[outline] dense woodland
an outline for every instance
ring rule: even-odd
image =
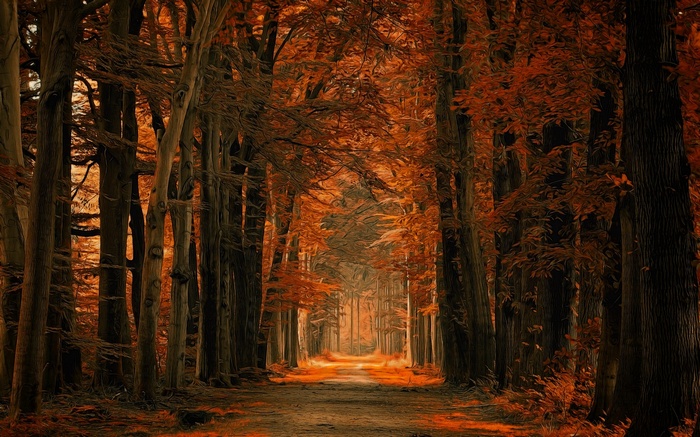
[[[149,401],[197,381],[224,388],[275,362],[292,366],[325,350],[403,355],[416,366],[438,366],[449,385],[492,384],[496,389],[535,390],[544,378],[570,376],[586,403],[588,420],[614,426],[632,418],[626,436],[671,436],[669,429],[695,418],[700,400],[700,343],[695,216],[700,205],[700,6],[689,0],[1,0],[0,11],[0,257],[2,264],[0,328],[0,389],[13,420],[40,412],[43,396],[82,389],[127,390],[131,398]]]

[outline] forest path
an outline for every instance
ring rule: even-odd
[[[263,436],[430,436],[526,436],[538,434],[531,429],[502,423],[503,418],[488,401],[480,401],[475,394],[444,386],[441,379],[436,377],[433,372],[407,368],[405,362],[380,355],[357,357],[331,354],[323,359],[312,359],[303,366],[280,377],[270,378],[274,383],[252,389],[243,389],[231,394],[236,409],[243,414],[226,416],[200,428],[199,432],[214,432],[210,435]]]
[[[540,436],[541,431],[525,424],[518,425],[504,412],[503,405],[477,389],[467,391],[445,386],[434,370],[408,368],[405,361],[381,355],[359,357],[329,354],[324,357],[312,359],[295,369],[274,368],[269,382],[246,382],[234,388],[215,388],[196,383],[183,390],[162,397],[156,404],[145,404],[129,400],[128,396],[85,393],[66,398],[60,397],[48,402],[41,421],[7,427],[7,420],[0,422],[0,436],[121,436],[140,437],[163,436],[333,436],[388,436],[407,437],[470,436]],[[203,420],[205,424],[192,424]]]

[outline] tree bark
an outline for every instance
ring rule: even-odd
[[[273,316],[280,315],[282,310],[281,305],[279,301],[282,295],[282,289],[274,287],[274,284],[279,281],[278,274],[282,266],[287,248],[287,241],[294,209],[294,200],[296,196],[296,191],[288,181],[286,189],[283,193],[285,197],[279,201],[276,207],[274,222],[275,224],[275,237],[273,253],[268,282],[270,285],[267,292],[268,296],[276,296],[276,301],[274,315],[272,310],[266,308],[264,313],[263,318],[268,320],[272,320]],[[271,364],[282,361],[284,357],[284,348],[280,346],[284,343],[284,337],[281,333],[281,317],[277,317],[275,327],[271,329],[276,331],[273,335],[270,328],[268,334],[269,345],[272,349],[271,362],[266,364]],[[300,163],[300,160],[295,160],[294,165]]]
[[[641,257],[641,323],[642,355],[641,390],[636,416],[627,432],[627,436],[656,435],[671,435],[669,428],[681,424],[684,418],[694,417],[698,399],[699,346],[698,341],[698,293],[696,269],[694,265],[696,247],[693,235],[693,221],[688,183],[690,168],[684,149],[682,108],[677,79],[667,68],[678,65],[675,30],[676,0],[628,0],[627,5],[627,53],[623,86],[624,106],[623,141],[629,152],[629,173],[635,192],[638,238]]]
[[[19,313],[21,275],[24,267],[24,229],[27,224],[22,222],[22,215],[26,221],[26,207],[20,206],[17,190],[3,190],[0,194],[0,261],[7,273],[2,281],[0,293],[0,394],[8,393],[11,387]],[[16,167],[20,173],[23,168],[21,128],[19,49],[20,45],[18,29],[17,0],[11,0],[0,3],[0,87],[0,125],[0,162],[3,166]]]
[[[615,130],[614,123],[617,104],[608,85],[598,81],[595,88],[603,94],[597,99],[596,107],[590,112],[590,127],[588,144],[587,167],[587,175],[600,177],[605,171],[605,166],[610,167],[615,164]],[[578,312],[579,340],[582,344],[588,343],[592,335],[591,328],[596,318],[601,318],[603,310],[602,303],[609,284],[614,278],[600,276],[601,272],[595,272],[595,265],[583,265],[580,271],[580,284]],[[610,224],[598,217],[597,212],[594,211],[581,220],[580,231],[581,246],[603,251],[610,238],[608,231]],[[596,350],[579,350],[576,366],[578,371],[588,371],[596,367],[597,359]],[[608,273],[615,275],[619,262],[616,256],[610,256],[606,253],[603,257],[605,265],[603,269]]]
[[[254,320],[251,308],[253,301],[252,297],[247,295],[249,278],[246,276],[245,255],[243,248],[243,180],[246,166],[239,162],[248,163],[250,159],[251,149],[250,142],[244,140],[243,148],[236,139],[233,146],[233,153],[238,155],[239,163],[232,162],[232,170],[234,181],[230,192],[231,198],[229,203],[231,232],[231,272],[233,276],[234,303],[233,308],[233,324],[232,335],[235,346],[235,369],[256,366],[257,356],[257,325]]]
[[[191,276],[188,286],[188,309],[187,332],[188,335],[193,335],[198,333],[199,325],[199,288],[197,252],[196,242],[194,238],[194,220],[191,224],[192,230],[190,233],[192,237],[189,246],[189,269]],[[191,338],[188,342],[192,343]]]
[[[219,222],[221,233],[219,248],[219,263],[220,267],[219,284],[219,295],[217,303],[219,315],[219,338],[220,360],[220,373],[222,381],[226,384],[231,384],[231,376],[234,366],[235,345],[233,341],[232,327],[233,313],[233,287],[231,275],[231,263],[230,214],[231,203],[230,186],[227,182],[230,173],[232,157],[229,145],[231,136],[237,137],[237,132],[222,132],[222,145],[220,153],[219,176],[220,189],[218,195]]]
[[[519,268],[509,273],[503,263],[504,259],[508,256],[520,240],[520,221],[518,213],[505,231],[496,231],[494,239],[497,253],[496,257],[494,285],[496,297],[495,317],[496,325],[496,359],[495,372],[499,388],[503,389],[509,386],[512,381],[512,374],[511,369],[515,362],[518,345],[516,338],[516,313],[518,307],[516,297],[520,296],[521,281]],[[493,188],[494,208],[498,209],[499,205],[521,185],[521,173],[519,160],[516,153],[512,148],[515,142],[515,136],[511,133],[494,133],[493,177]]]
[[[74,48],[83,2],[72,0],[68,3],[49,1],[44,2],[45,10],[41,17],[41,28],[46,31],[41,37],[43,43],[41,49],[41,87],[38,111],[37,136],[37,158],[32,183],[29,214],[30,219],[27,234],[23,288],[10,406],[10,417],[16,419],[19,415],[36,413],[40,410],[42,382],[41,373],[44,366],[44,336],[50,288],[55,235],[56,194],[62,165],[62,155],[65,101],[71,90],[71,83],[74,61]]]
[[[443,23],[444,9],[443,0],[435,0],[433,23],[436,34],[436,52],[440,54],[437,59],[438,66],[436,92],[436,120],[438,161],[435,165],[437,182],[437,192],[440,215],[440,226],[442,237],[442,270],[445,287],[443,292],[438,297],[442,323],[443,351],[442,369],[447,382],[455,384],[468,382],[470,365],[468,352],[471,346],[469,342],[468,311],[461,279],[459,240],[459,226],[455,217],[451,176],[451,156],[454,139],[451,130],[450,104],[454,94],[450,79],[451,60],[444,46],[445,31]]]
[[[134,161],[128,148],[118,140],[122,137],[122,114],[124,91],[118,83],[100,82],[100,112],[102,128],[108,135],[99,149],[100,181],[99,207],[100,219],[100,263],[98,336],[104,346],[98,347],[97,360],[97,368],[94,379],[94,385],[125,385],[123,363],[125,357],[123,345],[123,329],[128,329],[128,317],[126,307],[126,253],[128,224],[132,190],[131,186]],[[128,0],[111,0],[110,6],[107,43],[108,51],[115,52],[119,50],[117,44],[123,44],[128,31],[130,10]]]
[[[191,47],[184,64],[179,83],[173,91],[170,122],[160,142],[156,153],[157,159],[153,185],[149,199],[148,211],[146,217],[146,254],[143,271],[144,277],[138,338],[137,365],[135,375],[135,391],[138,397],[153,399],[155,395],[157,371],[156,348],[156,337],[161,295],[161,278],[163,257],[164,221],[167,208],[167,195],[168,181],[188,107],[192,99],[196,79],[199,73],[202,54],[214,31],[211,27],[214,0],[204,0],[200,5],[199,14],[191,42]]]
[[[608,223],[592,213],[582,221],[580,234],[581,244],[593,247],[602,252],[604,265],[601,276],[594,275],[592,266],[582,268],[579,302],[579,325],[584,336],[579,340],[584,340],[591,335],[589,321],[601,316],[600,344],[596,358],[593,351],[582,351],[579,355],[576,368],[588,372],[590,368],[597,367],[595,390],[588,418],[594,421],[598,420],[610,409],[618,370],[620,347],[621,299],[621,257],[620,253],[621,237],[620,217],[618,204],[612,221]],[[603,95],[598,98],[596,107],[590,113],[590,129],[588,147],[587,174],[599,177],[606,171],[605,166],[615,165],[615,131],[614,122],[617,105],[609,87],[601,82],[596,85]],[[596,311],[600,305],[600,312]]]
[[[76,378],[82,371],[80,349],[67,340],[75,326],[75,301],[72,288],[73,283],[71,259],[72,248],[71,233],[71,186],[72,166],[71,162],[72,90],[65,96],[64,105],[63,140],[61,158],[61,171],[57,188],[55,240],[54,247],[54,261],[49,298],[49,306],[47,318],[47,329],[45,343],[45,367],[43,371],[43,390],[49,393],[58,393],[63,385],[62,359],[65,351],[71,357],[65,364],[66,373]],[[82,382],[80,378],[74,381],[78,386]],[[75,366],[71,370],[68,366]],[[71,76],[71,89],[73,80]]]
[[[145,255],[145,221],[140,201],[140,195],[138,175],[137,171],[132,171],[131,178],[131,196],[129,214],[129,227],[131,231],[132,259],[127,262],[132,273],[131,296],[132,311],[137,331],[139,325],[140,295],[143,263]],[[124,139],[134,144],[138,144],[138,123],[136,117],[136,96],[134,90],[125,90],[124,98],[123,131]],[[128,31],[129,35],[138,39],[143,23],[143,12],[146,0],[130,0],[129,27]],[[132,159],[136,162],[136,147],[130,149]]]
[[[641,268],[636,225],[634,192],[627,192],[619,201],[619,226],[614,219],[610,234],[618,225],[620,234],[621,269],[619,291],[614,289],[609,292],[606,285],[606,294],[604,298],[603,329],[601,336],[601,353],[596,382],[596,394],[589,418],[598,420],[604,410],[606,414],[605,419],[607,425],[615,425],[633,417],[640,393],[640,378],[642,359],[640,298],[640,278]],[[613,347],[608,347],[609,340],[608,329],[613,335],[609,336]],[[607,368],[600,369],[601,365]]]
[[[262,307],[263,290],[262,285],[262,267],[263,262],[262,249],[264,238],[267,198],[265,191],[266,169],[266,161],[257,158],[248,169],[247,180],[244,245],[244,251],[247,281],[246,282],[246,291],[247,301],[252,304],[247,310],[251,313],[248,317],[255,329],[255,337],[261,344],[264,339],[258,338],[260,330],[260,322]],[[255,366],[264,367],[265,356],[260,356],[256,354]]]
[[[559,261],[560,265],[555,266],[548,277],[542,279],[537,294],[537,312],[542,316],[542,347],[545,360],[555,358],[556,352],[568,347],[567,335],[571,333],[572,301],[575,295],[573,276],[573,259],[567,258]],[[564,186],[571,178],[570,163],[572,154],[569,146],[572,142],[572,129],[568,121],[563,121],[559,124],[549,123],[543,128],[541,150],[544,155],[554,153],[558,155],[560,160],[555,169],[547,174],[544,179],[545,189],[554,191],[555,199],[563,194]],[[571,245],[573,234],[573,216],[569,206],[561,206],[547,212],[545,218],[546,225],[545,244],[549,247],[561,249]]]
[[[200,270],[202,287],[200,299],[199,333],[198,342],[197,377],[201,380],[206,382],[219,377],[219,364],[220,340],[219,325],[220,271],[220,250],[221,232],[219,220],[218,203],[219,180],[218,173],[220,131],[217,116],[210,114],[203,114],[202,121],[202,164],[200,237],[201,241],[200,260]]]
[[[542,316],[537,310],[537,293],[541,285],[542,279],[532,276],[532,269],[528,264],[524,264],[520,270],[520,287],[515,289],[515,299],[518,309],[515,319],[516,340],[518,345],[517,358],[513,367],[513,386],[520,388],[532,386],[532,375],[541,375],[543,370],[542,337]],[[528,234],[534,229],[540,228],[542,224],[541,220],[535,217],[533,212],[529,207],[519,211],[519,220],[521,224],[521,251],[527,254],[534,249],[532,239]],[[532,177],[535,160],[532,153],[526,157],[527,177]],[[535,150],[535,145],[533,139],[535,135],[529,135],[526,139],[528,150]]]
[[[186,341],[187,331],[189,287],[192,276],[190,269],[190,245],[192,229],[193,211],[192,201],[194,193],[194,175],[193,160],[194,126],[196,118],[196,102],[191,102],[183,125],[182,136],[180,143],[179,180],[175,195],[175,201],[171,208],[171,221],[173,226],[174,240],[173,266],[171,274],[170,319],[169,318],[165,382],[167,388],[176,389],[181,387],[184,378]],[[199,81],[196,81],[194,96],[199,95]]]

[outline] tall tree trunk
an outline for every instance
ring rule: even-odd
[[[194,219],[191,224],[192,230],[190,234],[191,238],[189,246],[189,271],[191,275],[190,281],[188,283],[188,309],[187,332],[188,335],[192,335],[198,333],[199,325],[199,286],[198,271],[197,250],[195,238]],[[189,342],[192,342],[190,338]]]
[[[184,377],[185,361],[185,352],[187,331],[189,287],[192,280],[192,273],[190,269],[190,244],[192,232],[193,210],[192,202],[194,191],[194,176],[193,159],[194,129],[197,107],[196,102],[191,102],[183,125],[182,136],[180,143],[179,180],[175,195],[176,202],[171,207],[171,216],[174,238],[173,265],[171,276],[170,316],[168,330],[168,337],[165,380],[166,388],[177,389],[182,385]],[[195,95],[199,94],[198,80],[195,86]]]
[[[511,369],[515,362],[518,345],[516,338],[516,312],[518,307],[516,297],[520,295],[520,270],[516,269],[509,273],[503,262],[520,240],[520,226],[519,213],[511,220],[507,229],[503,231],[496,231],[494,239],[497,253],[496,257],[494,286],[496,291],[495,319],[496,323],[496,362],[495,371],[498,384],[501,389],[506,388],[512,381]],[[519,160],[516,153],[512,148],[515,142],[515,136],[511,133],[495,133],[494,137],[493,174],[493,196],[495,209],[521,185],[521,172]]]
[[[274,328],[276,332],[272,335],[271,329],[269,338],[272,349],[272,356],[270,364],[283,360],[283,348],[279,346],[284,343],[284,338],[281,334],[281,317],[277,317],[282,312],[280,301],[282,294],[282,289],[274,287],[274,284],[279,281],[278,274],[282,266],[287,248],[287,241],[295,204],[294,200],[296,196],[296,191],[288,182],[285,192],[283,192],[284,196],[280,196],[280,200],[274,213],[275,233],[276,235],[274,243],[273,255],[268,278],[269,287],[267,292],[268,296],[276,296],[275,315],[277,322]],[[268,320],[272,320],[273,311],[266,308],[263,317]],[[299,162],[299,160],[295,160],[295,164]]]
[[[619,345],[619,362],[614,382],[614,389],[611,402],[607,409],[606,424],[615,425],[635,416],[641,390],[642,354],[642,340],[640,335],[642,323],[641,316],[641,256],[638,241],[635,200],[634,191],[624,194],[619,203],[620,215],[621,243],[621,306],[619,313],[612,311],[605,323],[604,327],[618,322],[620,332]],[[626,154],[623,146],[623,160]],[[619,316],[619,321],[614,319]]]
[[[141,204],[139,181],[139,176],[137,172],[132,173],[132,188],[130,210],[130,217],[129,226],[131,230],[132,250],[131,270],[132,272],[131,299],[133,316],[136,329],[138,332],[140,317],[140,299],[142,286],[143,270],[143,265],[145,257],[145,220]]]
[[[635,361],[627,361],[628,369],[620,369],[620,360],[621,350],[627,347],[621,344],[623,308],[632,309],[624,306],[623,294],[626,290],[628,296],[638,291],[639,277],[639,264],[633,260],[638,258],[635,240],[635,234],[631,229],[633,222],[620,210],[624,207],[619,201],[608,232],[610,254],[606,254],[606,265],[603,282],[602,316],[599,351],[596,374],[594,394],[588,420],[596,422],[606,417],[610,419],[611,408],[614,404],[614,393],[617,388],[622,388],[626,391],[632,388],[625,384],[623,374],[630,376],[637,380],[641,356],[637,353],[631,356]],[[634,339],[638,338],[639,326],[636,322],[636,331],[628,332]],[[631,390],[633,398],[638,400],[638,391]],[[641,353],[641,345],[635,344],[635,348]],[[626,237],[621,236],[623,231],[627,233]],[[625,414],[632,412],[625,408]]]
[[[442,366],[446,381],[453,383],[468,383],[471,378],[484,376],[479,361],[487,368],[491,350],[488,344],[492,339],[492,334],[486,326],[482,326],[482,314],[473,314],[481,302],[476,300],[481,291],[472,287],[480,287],[482,277],[475,275],[481,261],[474,250],[478,242],[473,228],[474,222],[470,222],[473,212],[473,187],[470,173],[473,169],[468,158],[473,153],[469,148],[467,135],[469,130],[468,119],[462,114],[458,115],[451,108],[456,89],[464,89],[464,82],[456,74],[463,64],[460,52],[466,29],[466,22],[458,5],[452,4],[452,45],[445,47],[445,29],[443,24],[445,9],[443,0],[435,0],[433,24],[435,30],[438,61],[436,110],[437,147],[439,160],[436,164],[437,190],[439,203],[442,244],[443,273],[445,282],[445,292],[440,297],[440,311],[442,316],[444,355]],[[456,152],[467,161],[455,174],[455,183],[457,191],[457,217],[455,217],[454,195],[452,189],[452,163]],[[471,375],[473,369],[477,374]]]
[[[139,325],[140,295],[143,263],[145,255],[145,242],[144,238],[145,228],[145,222],[140,200],[138,173],[134,170],[131,175],[131,196],[129,214],[129,227],[131,231],[132,259],[127,262],[132,274],[131,295],[132,312],[134,317],[135,326],[137,330]],[[127,90],[124,95],[123,132],[124,139],[134,144],[138,144],[138,124],[136,116],[136,96],[134,90]],[[143,24],[143,12],[146,0],[129,0],[130,6],[128,34],[137,40]],[[136,147],[130,148],[131,158],[136,163]]]
[[[349,349],[349,354],[352,355],[354,351],[354,340],[355,336],[354,334],[355,326],[354,321],[355,323],[355,314],[354,297],[352,293],[353,292],[349,292],[349,296],[350,318]]]
[[[560,261],[560,265],[555,266],[548,277],[542,279],[537,295],[537,311],[542,317],[542,346],[544,358],[551,359],[555,357],[555,353],[568,346],[566,335],[571,333],[572,301],[575,295],[573,276],[573,261],[569,258]],[[554,196],[559,197],[563,194],[564,186],[570,179],[570,163],[572,154],[569,146],[572,142],[572,129],[568,121],[562,121],[561,124],[549,123],[543,128],[541,150],[544,155],[556,154],[559,160],[554,171],[549,172],[544,179],[545,189],[554,191]],[[547,212],[545,218],[546,223],[545,244],[553,248],[564,248],[570,245],[573,234],[573,216],[569,206],[561,206]]]
[[[73,369],[66,368],[67,374],[77,376],[81,371],[80,352],[79,348],[63,340],[71,335],[75,324],[75,301],[72,288],[72,273],[71,256],[72,252],[71,231],[71,186],[72,166],[71,162],[72,90],[65,96],[64,107],[64,119],[61,161],[61,172],[57,186],[56,216],[54,254],[54,264],[47,319],[47,329],[45,343],[45,367],[43,371],[43,389],[50,393],[57,393],[63,385],[62,374],[62,362],[63,352],[69,353],[71,359],[66,362],[66,366],[73,366]],[[80,378],[75,383],[80,384]]]
[[[415,342],[414,332],[416,320],[415,318],[414,311],[415,303],[412,301],[412,297],[410,291],[410,280],[408,276],[408,272],[405,272],[403,280],[404,282],[404,288],[406,295],[406,301],[405,334],[405,340],[406,352],[405,357],[409,364],[413,365],[415,361],[415,352],[417,349]],[[358,327],[361,326],[361,322],[358,316]],[[358,303],[358,313],[359,311],[359,301]]]
[[[8,393],[11,387],[19,312],[21,275],[24,267],[24,226],[21,216],[26,216],[26,211],[20,212],[24,207],[19,206],[16,190],[3,190],[0,194],[0,261],[7,272],[0,285],[0,394]],[[3,61],[0,65],[0,99],[3,103],[0,107],[0,140],[0,162],[3,166],[16,167],[20,172],[23,166],[21,128],[19,49],[20,45],[18,29],[17,0],[11,0],[0,3],[0,57]]]
[[[238,365],[250,364],[259,367],[264,367],[266,357],[262,355],[265,339],[260,331],[261,312],[263,308],[262,267],[262,254],[267,202],[267,197],[265,193],[266,163],[260,154],[260,146],[251,132],[243,132],[243,143],[239,154],[246,158],[242,162],[247,163],[246,188],[246,207],[241,244],[242,253],[234,254],[234,258],[242,258],[235,261],[243,261],[244,268],[236,272],[246,278],[238,278],[236,288],[236,336],[243,340],[235,346],[241,348]],[[246,75],[252,74],[245,79],[258,81],[265,91],[262,99],[256,99],[244,116],[251,126],[258,126],[261,113],[266,110],[264,101],[271,95],[278,28],[279,3],[270,1],[257,49],[249,45],[250,37],[245,29],[240,29],[240,45],[248,50],[243,61],[247,68]],[[253,54],[258,59],[257,63],[251,62]],[[239,294],[239,286],[245,287]]]
[[[247,284],[250,279],[246,276],[245,255],[243,248],[243,180],[246,166],[235,162],[231,165],[234,180],[230,192],[231,197],[229,201],[231,234],[231,271],[233,278],[233,306],[232,341],[235,346],[235,369],[255,366],[257,353],[257,326],[254,320],[254,315],[250,309],[253,304],[253,298],[247,294],[248,288]],[[250,156],[248,151],[242,149],[236,139],[232,148],[242,162],[249,162]],[[244,139],[244,147],[248,144]]]
[[[521,234],[520,213],[516,213],[505,231],[495,233],[494,238],[497,253],[496,258],[494,285],[496,298],[495,313],[496,359],[495,372],[499,388],[503,389],[512,382],[512,370],[517,364],[519,345],[516,339],[516,328],[520,323],[520,315],[518,309],[518,302],[522,293],[521,286],[521,272],[515,268],[508,270],[503,262],[520,240]],[[522,184],[522,178],[519,160],[517,154],[513,148],[516,139],[513,132],[504,132],[505,124],[503,119],[494,121],[493,154],[493,196],[495,209]],[[516,25],[519,20],[519,1],[514,2],[514,8],[511,3],[498,0],[486,0],[489,28],[493,33],[492,42],[496,42],[506,34],[505,43],[492,44],[496,49],[490,54],[491,68],[494,73],[512,69],[516,35],[505,32],[499,28],[512,20]],[[507,90],[508,84],[502,83],[503,90]]]
[[[298,367],[298,351],[299,347],[298,342],[298,329],[299,323],[298,312],[298,308],[294,307],[289,310],[288,320],[289,324],[287,331],[287,337],[285,343],[285,357],[289,367],[292,368]]]
[[[221,232],[219,254],[220,273],[219,280],[219,288],[220,292],[218,300],[219,324],[220,372],[222,379],[226,384],[230,384],[234,366],[235,344],[233,340],[232,324],[233,318],[233,285],[231,279],[231,241],[229,237],[231,232],[230,222],[231,216],[230,212],[231,200],[229,179],[232,159],[230,144],[231,144],[231,137],[238,137],[238,132],[226,132],[222,142],[220,154],[221,156],[219,176],[220,185],[219,194],[219,221]]]
[[[299,310],[295,305],[289,311],[289,317],[288,337],[285,343],[287,349],[285,354],[289,367],[294,368],[298,366],[299,340]],[[294,235],[290,245],[290,249],[287,261],[292,267],[301,270],[299,265],[299,240],[298,235]],[[294,203],[293,214],[292,220],[298,220],[300,208],[296,199],[291,199]],[[338,332],[339,325],[338,323],[336,332]],[[339,342],[337,349],[339,351]]]
[[[614,122],[617,105],[611,91],[607,85],[597,82],[595,88],[603,94],[597,100],[596,108],[591,111],[587,161],[587,174],[595,176],[601,176],[601,172],[606,171],[600,167],[614,165],[616,148],[614,144],[615,132]],[[597,273],[592,265],[584,265],[580,272],[580,284],[578,312],[578,323],[580,330],[579,341],[585,344],[592,334],[591,325],[595,319],[602,316],[602,307],[603,295],[607,287],[605,283],[613,278],[603,278]],[[603,250],[609,238],[607,230],[610,224],[599,218],[595,211],[586,216],[581,222],[580,229],[581,246]],[[596,367],[596,352],[592,350],[580,350],[576,365],[579,370],[587,371]],[[614,257],[605,257],[604,261],[607,267],[611,262],[615,262]],[[615,267],[603,269],[610,273],[615,273]]]
[[[541,375],[543,370],[542,337],[542,316],[537,310],[537,292],[541,286],[541,279],[533,276],[529,266],[525,265],[520,269],[520,286],[514,290],[514,296],[518,309],[515,319],[516,341],[518,346],[517,357],[513,367],[513,386],[518,387],[527,387],[531,385],[533,375]],[[525,253],[534,250],[533,237],[527,235],[542,226],[541,220],[535,217],[532,210],[524,209],[519,212],[521,239],[520,250]],[[531,153],[526,159],[527,171],[527,178],[532,176],[535,160]],[[535,150],[534,135],[529,135],[526,139],[529,150]]]
[[[579,325],[584,336],[582,340],[591,335],[589,323],[596,317],[601,317],[600,343],[597,362],[593,358],[593,351],[581,351],[577,364],[578,369],[587,371],[596,366],[596,384],[589,419],[598,420],[610,407],[618,369],[620,346],[621,298],[620,276],[621,270],[621,261],[619,249],[621,242],[621,231],[618,205],[611,223],[606,223],[593,212],[582,221],[580,237],[582,246],[594,246],[603,253],[603,267],[602,276],[595,276],[591,268],[583,268],[581,274],[581,285],[579,299]],[[598,99],[596,107],[591,111],[587,171],[589,175],[601,177],[606,165],[611,166],[615,164],[615,132],[614,121],[617,105],[611,91],[608,86],[598,82],[597,87],[604,94]],[[597,311],[599,305],[601,310]]]
[[[125,385],[123,363],[125,356],[122,343],[124,328],[128,329],[128,317],[126,307],[126,254],[128,223],[132,191],[131,186],[134,161],[128,148],[120,141],[122,130],[123,88],[117,83],[101,82],[100,87],[100,112],[103,130],[109,135],[99,149],[100,181],[99,207],[100,219],[100,264],[98,336],[104,346],[98,347],[97,362],[94,383],[99,386],[104,385]],[[130,10],[128,0],[111,0],[107,41],[108,50],[115,52],[119,50],[117,44],[123,44],[128,31]]]
[[[200,380],[207,382],[219,376],[219,321],[218,300],[220,296],[220,245],[221,231],[219,222],[218,203],[218,192],[219,188],[218,167],[220,136],[219,123],[216,115],[208,114],[203,114],[201,128],[203,133],[202,148],[202,166],[200,236],[201,240],[200,261],[200,270],[202,286],[200,300],[199,336],[198,341],[197,376]]]
[[[160,307],[165,215],[167,210],[167,196],[168,180],[189,104],[192,100],[195,81],[199,73],[202,54],[214,31],[211,16],[215,0],[203,0],[200,7],[188,54],[183,67],[179,83],[173,91],[170,122],[160,142],[156,154],[157,158],[155,175],[148,204],[146,236],[146,254],[143,271],[145,280],[142,294],[138,340],[137,365],[135,375],[135,393],[140,397],[152,400],[155,396],[157,370],[156,347],[156,335]]]
[[[37,158],[32,183],[26,249],[22,299],[10,405],[10,417],[17,418],[21,413],[29,414],[38,412],[41,406],[42,372],[44,365],[44,338],[54,252],[56,200],[59,177],[62,167],[62,155],[65,101],[71,90],[71,82],[74,65],[74,47],[83,4],[79,1],[72,0],[68,3],[45,1],[40,27],[46,32],[40,36],[42,41],[41,54],[41,89],[38,110],[37,137]]]
[[[676,426],[686,418],[693,418],[698,400],[698,376],[700,355],[698,333],[698,293],[696,269],[694,265],[696,247],[693,235],[693,221],[688,183],[690,167],[684,150],[682,105],[676,76],[668,71],[668,66],[678,66],[675,34],[676,0],[628,0],[627,5],[627,53],[623,86],[624,106],[623,141],[629,152],[629,174],[635,191],[637,227],[642,269],[641,286],[641,333],[643,354],[640,397],[636,416],[627,432],[627,436],[670,435],[669,427]]]
[[[267,198],[265,191],[266,169],[266,162],[258,157],[248,168],[246,198],[244,249],[246,272],[247,279],[246,284],[247,301],[253,304],[246,310],[252,313],[249,318],[255,328],[255,336],[258,338],[260,325],[260,318],[263,300],[262,275],[262,267],[263,263],[262,248],[264,238]],[[257,355],[255,366],[264,367],[265,356]],[[257,339],[262,343],[264,339]]]

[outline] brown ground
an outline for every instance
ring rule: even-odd
[[[404,362],[377,355],[358,357],[330,355],[324,359],[310,360],[305,366],[285,374],[278,374],[266,383],[248,383],[233,389],[194,387],[170,397],[155,405],[145,405],[118,399],[105,400],[103,396],[59,398],[47,404],[44,418],[36,423],[11,425],[5,420],[0,423],[0,436],[46,435],[65,436],[170,436],[181,435],[204,436],[499,436],[523,436],[538,435],[537,431],[524,425],[508,425],[502,422],[512,422],[493,401],[478,391],[465,391],[447,387],[431,372],[405,368]],[[188,426],[188,422],[200,420],[208,423]]]

